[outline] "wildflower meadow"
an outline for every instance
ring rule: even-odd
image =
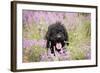
[[[22,43],[23,53],[22,52],[23,56],[22,62],[23,61],[24,63],[33,62],[38,62],[42,61],[40,59],[41,53],[43,53],[47,51],[46,44],[45,35],[48,29],[48,26],[54,24],[52,23],[56,23],[58,21],[62,23],[64,25],[68,32],[69,40],[69,46],[66,46],[68,51],[71,53],[67,55],[70,55],[70,60],[80,60],[91,59],[91,48],[92,50],[91,45],[91,14],[89,13],[72,12],[65,12],[57,11],[59,12],[53,11],[47,11],[31,10],[23,10],[22,13],[22,18],[23,26],[22,28],[23,32],[22,36],[23,35]]]

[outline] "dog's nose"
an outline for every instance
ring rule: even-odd
[[[57,38],[61,38],[61,35],[59,34],[57,34]]]

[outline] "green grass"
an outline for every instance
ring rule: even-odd
[[[82,21],[82,24],[77,24],[77,27],[74,29],[70,31],[68,31],[69,39],[69,46],[66,47],[68,47],[67,50],[70,51],[71,59],[74,60],[82,60],[86,58],[87,51],[90,51],[91,32],[91,25],[90,21]],[[47,24],[43,23],[45,24],[40,24],[38,27],[38,25],[36,26],[35,24],[29,25],[24,25],[23,30],[23,37],[26,39],[34,39],[38,40],[43,39],[44,36],[47,31]],[[30,62],[38,62],[40,61],[40,57],[41,53],[46,52],[46,48],[42,48],[38,45],[34,46],[33,46],[27,49],[31,49],[29,50],[25,50],[28,48],[24,48],[24,52],[25,51],[29,52],[27,53],[22,54],[26,57],[27,57],[27,61]]]
[[[89,22],[85,22],[84,24],[80,25],[74,30],[69,32],[69,40],[70,46],[69,44],[68,49],[71,53],[71,59],[80,60],[81,59],[85,59],[85,56],[87,52],[85,51],[86,47],[87,46],[91,46],[87,44],[90,44],[91,34],[91,27]],[[88,47],[87,49],[89,49]],[[83,47],[83,45],[84,45],[84,46]]]
[[[46,50],[46,48],[42,48],[39,46],[33,46],[32,45],[31,50],[29,57],[29,61],[32,62],[39,62],[40,61],[40,57],[41,53],[45,52]]]

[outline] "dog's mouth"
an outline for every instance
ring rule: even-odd
[[[60,43],[56,43],[55,47],[59,52],[61,50],[62,46],[62,44]]]

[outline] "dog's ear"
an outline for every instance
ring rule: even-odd
[[[45,39],[48,40],[50,39],[50,32],[51,30],[50,29],[51,25],[50,27],[49,25],[48,30],[45,36]]]
[[[47,41],[46,48],[50,48],[51,44],[50,39],[50,30],[48,28],[47,34],[46,32],[45,38]]]
[[[68,46],[69,44],[69,39],[67,30],[64,28],[65,32],[64,30],[65,37],[65,41]]]
[[[45,36],[46,41],[47,39],[46,48],[49,48],[49,37],[48,30]]]

